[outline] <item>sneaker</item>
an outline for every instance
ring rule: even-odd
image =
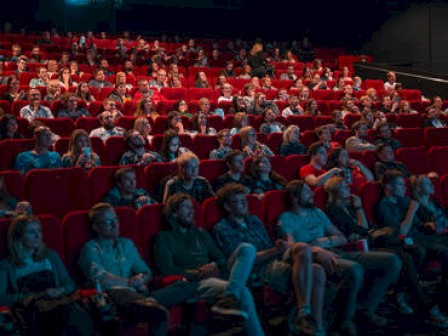
[[[437,305],[430,310],[429,315],[429,322],[432,324],[441,328],[448,328],[448,318],[442,313]]]
[[[239,302],[235,297],[229,296],[221,299],[216,302],[211,308],[212,312],[222,315],[225,315],[238,317],[247,320],[248,316],[247,312],[243,311]]]
[[[312,326],[313,324],[310,313],[310,309],[307,309],[307,306],[302,307],[298,313],[297,305],[293,307],[287,318],[288,329],[291,335],[312,335],[314,331]]]
[[[404,293],[397,293],[396,296],[396,301],[399,311],[404,315],[411,315],[415,313],[414,309],[411,307],[409,305],[406,301],[406,297]]]
[[[298,316],[296,323],[296,329],[299,335],[312,335],[314,334],[314,330],[312,326],[313,322],[310,315],[304,315],[299,317]]]

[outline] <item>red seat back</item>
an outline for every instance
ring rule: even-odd
[[[106,140],[105,145],[106,152],[107,156],[107,164],[114,165],[118,165],[121,157],[123,155],[127,148],[125,138],[121,136],[111,136]]]
[[[216,135],[207,135],[199,134],[194,136],[193,141],[193,146],[195,154],[200,158],[198,159],[208,159],[210,156],[210,152],[215,149],[219,147],[219,144]]]
[[[277,236],[276,231],[276,227],[279,215],[288,209],[288,205],[286,197],[286,193],[282,190],[273,190],[267,192],[263,198],[262,202],[264,210],[264,220],[265,226],[269,235],[273,239]]]
[[[21,201],[25,199],[25,194],[24,183],[22,175],[17,171],[13,170],[7,170],[3,171],[0,171],[0,177],[4,177],[6,191],[9,193],[19,201]]]
[[[439,146],[435,147],[431,147],[429,150],[429,154],[431,161],[432,166],[437,173],[441,176],[448,173],[448,146],[443,146],[445,147]]]
[[[33,209],[36,214],[51,213],[59,217],[63,217],[68,211],[87,209],[90,205],[90,199],[87,175],[81,168],[74,168],[48,169],[34,169],[27,173],[25,180],[26,199],[33,205]]]
[[[14,163],[18,154],[22,152],[29,151],[35,148],[35,143],[34,139],[9,139],[7,140],[0,141],[0,169],[12,169]]]
[[[431,128],[426,128],[424,129],[425,141],[427,147],[438,146],[448,146],[448,128],[435,128],[429,127]]]
[[[396,160],[404,163],[412,174],[426,174],[433,170],[432,169],[430,159],[425,147],[422,146],[420,147],[399,148],[396,152]]]
[[[421,128],[400,128],[395,130],[395,138],[400,141],[402,146],[405,147],[416,147],[421,146],[424,144],[424,140],[423,129]]]

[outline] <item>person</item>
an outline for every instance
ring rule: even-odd
[[[163,162],[171,162],[176,161],[179,156],[184,153],[189,152],[188,149],[180,145],[179,135],[177,131],[173,129],[168,129],[170,130],[165,131],[162,140],[162,144],[159,153],[162,158]]]
[[[20,80],[15,76],[10,76],[7,80],[7,88],[5,92],[4,91],[1,97],[1,100],[6,100],[10,102],[11,104],[15,101],[22,100],[26,100],[27,98],[27,94],[25,90],[21,90],[20,87]]]
[[[12,139],[20,139],[24,138],[24,135],[19,133],[18,130],[18,124],[16,116],[15,116],[11,114],[4,114],[0,120],[0,142],[1,140]]]
[[[193,198],[187,194],[176,193],[167,200],[164,210],[170,230],[165,230],[158,233],[155,240],[155,260],[161,271],[162,275],[182,275],[194,283],[198,284],[197,296],[208,301],[215,302],[211,310],[228,316],[238,316],[244,319],[243,328],[247,335],[260,336],[264,335],[251,294],[245,285],[249,278],[256,253],[253,244],[242,243],[227,261],[207,231],[195,227]]]
[[[128,101],[132,101],[132,97],[131,95],[127,93],[126,85],[123,83],[119,83],[114,85],[114,90],[109,94],[107,98],[108,98],[120,103],[120,104],[124,105],[124,103]]]
[[[60,70],[58,79],[61,86],[61,88],[63,88],[67,91],[68,91],[72,88],[76,88],[78,86],[77,82],[75,82],[71,75],[70,71],[68,68],[64,68]]]
[[[165,186],[163,194],[163,202],[165,202],[169,197],[177,192],[183,192],[193,197],[197,202],[201,203],[206,199],[215,195],[208,181],[203,177],[198,175],[199,171],[199,159],[193,152],[188,152],[180,155],[177,160],[178,172],[174,177],[168,180]]]
[[[326,80],[321,77],[319,73],[314,73],[314,74],[311,79],[310,83],[307,87],[313,91],[320,90],[325,90],[329,89],[327,85]]]
[[[49,128],[45,126],[39,126],[34,131],[35,148],[30,151],[21,152],[16,158],[14,165],[14,169],[18,170],[24,176],[30,169],[55,168],[62,168],[62,163],[61,158],[58,152],[49,151],[52,146],[52,138],[53,134]]]
[[[87,132],[83,129],[77,129],[72,132],[69,142],[68,150],[62,157],[62,167],[80,167],[87,171],[93,168],[102,165],[99,156],[93,151],[90,139]]]
[[[50,80],[49,80],[46,86],[47,90],[47,95],[45,95],[44,100],[50,103],[51,103],[56,100],[60,100],[61,98],[61,85],[58,79],[52,79]]]
[[[304,115],[308,115],[314,117],[319,116],[323,115],[322,114],[318,107],[317,101],[314,99],[309,99],[309,100],[305,102]]]
[[[15,75],[18,76],[23,73],[26,72],[27,72],[27,68],[28,58],[24,55],[22,55],[18,57],[16,62],[17,66],[17,68],[15,71]]]
[[[238,77],[238,78],[243,79],[250,79],[251,77],[252,69],[251,65],[247,64],[244,64],[242,68],[242,72],[241,73]],[[242,50],[244,50],[243,48]]]
[[[271,190],[281,190],[285,187],[287,182],[285,178],[279,174],[272,170],[272,167],[270,162],[269,157],[260,155],[254,157],[249,170],[250,171],[250,175],[253,181],[252,193],[262,196],[267,192]]]
[[[286,156],[294,154],[307,154],[307,147],[300,142],[300,130],[298,126],[294,125],[289,125],[283,133],[283,140],[279,150],[279,152],[282,156]]]
[[[392,100],[390,96],[386,94],[386,95],[383,96],[381,100],[381,105],[378,110],[386,114],[393,113],[393,114],[397,113],[399,105],[399,103],[395,101]]]
[[[254,44],[247,57],[247,64],[252,68],[251,77],[255,76],[259,78],[265,77],[266,73],[265,61],[263,53],[263,45],[260,41],[256,41]]]
[[[287,68],[286,72],[281,74],[280,76],[280,80],[290,80],[294,81],[297,79],[297,75],[295,73],[294,66],[291,64],[287,66]]]
[[[159,91],[151,89],[148,80],[144,78],[138,80],[138,89],[134,94],[133,99],[134,101],[138,101],[145,97],[149,97],[154,102],[152,103],[156,104],[163,99]],[[165,73],[165,78],[166,76],[166,71]]]
[[[342,116],[342,112],[339,110],[335,110],[331,113],[331,117],[332,123],[326,125],[331,131],[331,133],[333,133],[337,130],[342,130],[347,129],[346,124],[345,126],[344,121]]]
[[[225,62],[225,66],[224,67],[220,72],[220,74],[224,74],[226,77],[230,77],[232,78],[236,77],[235,71],[234,68],[234,64],[232,60],[229,60]]]
[[[202,71],[200,71],[196,73],[194,84],[194,88],[211,88],[211,84],[208,81],[206,73]]]
[[[414,109],[413,109],[409,101],[404,99],[399,102],[398,113],[398,114],[409,115],[415,115],[420,113]]]
[[[167,320],[169,313],[167,308],[193,297],[196,287],[186,281],[179,281],[163,289],[155,290],[148,284],[154,278],[151,270],[139,254],[137,248],[131,240],[119,236],[120,225],[119,220],[112,206],[107,203],[98,203],[92,207],[89,213],[89,218],[95,237],[87,242],[82,248],[79,261],[80,267],[90,285],[97,283],[107,293],[116,309],[117,315],[127,323],[148,322],[148,335],[159,336],[167,336]]]
[[[198,113],[193,116],[192,121],[192,125],[193,129],[188,132],[193,136],[197,134],[210,135],[216,135],[217,133],[216,129],[207,125],[207,115],[204,113],[199,111]]]
[[[353,321],[357,308],[359,318],[365,323],[378,327],[387,325],[387,320],[375,313],[376,309],[391,285],[397,280],[402,265],[400,259],[394,254],[382,252],[340,252],[336,249],[346,244],[347,239],[331,222],[322,210],[315,206],[312,191],[306,182],[301,180],[295,180],[288,183],[286,189],[287,201],[289,209],[279,216],[277,227],[279,235],[287,238],[289,242],[300,242],[310,244],[314,257],[314,261],[320,264],[325,270],[330,281],[337,283],[344,296],[344,301],[339,309],[341,322],[338,329],[350,335],[356,335],[356,326]]]
[[[384,90],[387,91],[388,91],[389,88],[397,89],[402,85],[396,82],[396,76],[395,72],[391,71],[387,73],[387,80],[384,84]]]
[[[381,143],[389,144],[392,148],[394,151],[401,147],[401,143],[399,140],[392,138],[392,132],[391,132],[389,124],[386,122],[381,122],[376,129],[378,136],[377,140],[375,140],[374,145],[378,145]]]
[[[272,81],[271,77],[267,76],[266,76],[261,79],[262,84],[261,82],[261,89],[264,91],[271,90],[275,90],[277,91],[278,89],[272,85]]]
[[[152,144],[153,136],[152,134],[151,136],[152,129],[151,125],[149,121],[146,117],[137,117],[134,122],[133,129],[141,134],[145,140],[146,143],[150,145]]]
[[[436,128],[442,128],[447,127],[447,125],[443,117],[443,113],[441,112],[436,108],[432,106],[429,106],[427,110],[425,118],[423,124],[423,128],[433,127]]]
[[[272,133],[277,132],[283,132],[286,128],[286,126],[276,120],[276,115],[272,108],[268,107],[263,110],[263,111],[261,116],[264,121],[264,122],[260,127],[260,132],[266,135],[266,136]]]
[[[231,102],[233,101],[232,91],[232,87],[231,84],[227,83],[224,83],[220,88],[220,95],[218,98],[217,102],[219,103],[224,101]]]
[[[177,101],[174,107],[174,111],[177,111],[181,117],[184,116],[188,117],[186,118],[190,118],[194,115],[188,110],[188,103],[185,99],[181,99]]]
[[[167,87],[168,86],[167,81],[167,74],[165,69],[160,69],[157,71],[157,75],[156,79],[152,79],[149,83],[149,86],[152,87],[156,88],[160,91],[163,87]]]
[[[290,314],[291,318],[291,332],[318,335],[326,335],[322,319],[323,300],[325,281],[325,274],[322,267],[312,262],[310,247],[306,244],[291,244],[279,238],[273,244],[267,233],[263,224],[259,218],[249,213],[245,190],[241,184],[229,183],[217,191],[219,205],[223,211],[223,216],[219,222],[213,226],[213,234],[218,245],[227,258],[231,255],[241,243],[249,243],[254,245],[257,251],[252,274],[251,288],[266,284],[271,288],[282,293],[294,293],[296,298],[295,307]],[[317,327],[312,326],[311,317],[316,321]]]
[[[217,138],[219,146],[218,148],[212,150],[209,155],[210,159],[224,159],[225,156],[231,151],[232,137],[229,129],[221,129],[217,134]]]
[[[123,116],[123,113],[118,109],[117,105],[118,103],[112,99],[108,98],[107,98],[103,100],[103,111],[107,111],[111,113],[114,119],[118,119],[118,118]]]
[[[166,121],[167,123],[167,129],[176,131],[176,133],[181,134],[187,134],[189,130],[185,130],[182,121],[182,119],[177,111],[170,111],[167,115]]]
[[[105,142],[109,137],[114,136],[124,136],[125,131],[122,127],[115,126],[115,120],[111,112],[106,110],[98,115],[99,122],[100,120],[101,127],[95,129],[90,132],[90,137],[99,137]]]
[[[63,95],[62,110],[57,111],[57,118],[71,118],[74,122],[80,117],[90,117],[91,115],[89,111],[83,107],[78,107],[78,99],[75,93],[69,92]]]
[[[367,123],[363,121],[357,121],[351,126],[351,131],[353,135],[346,140],[345,144],[345,148],[350,152],[361,152],[365,150],[374,150],[376,149],[375,145],[371,143],[366,140],[367,134]]]
[[[161,162],[162,160],[161,156],[157,153],[145,149],[145,139],[142,134],[135,130],[130,130],[126,132],[125,137],[127,149],[120,158],[119,165],[126,165],[135,164],[139,166],[145,166],[153,162]]]
[[[29,121],[31,121],[35,118],[54,118],[50,108],[49,108],[40,104],[41,94],[39,90],[35,88],[30,88],[28,91],[28,100],[29,104],[21,108],[20,113],[20,117],[25,118]]]
[[[312,144],[308,149],[308,154],[310,157],[310,163],[301,167],[299,173],[300,178],[312,187],[317,187],[325,184],[328,179],[335,175],[342,174],[342,169],[335,167],[331,168],[330,170],[326,171],[324,167],[326,166],[328,157],[327,150],[323,142],[319,141]]]
[[[231,150],[224,158],[228,171],[215,179],[212,184],[213,189],[215,192],[225,185],[229,183],[238,183],[242,185],[246,188],[247,193],[251,193],[253,188],[253,181],[251,177],[245,173],[244,160],[244,154],[239,150]]]
[[[332,134],[331,134],[329,125],[322,125],[324,126],[320,126],[315,129],[315,133],[319,141],[321,141],[324,145],[328,152],[334,149],[334,148],[341,147],[339,143],[335,141],[331,141]]]
[[[257,137],[255,129],[251,126],[246,126],[240,129],[239,133],[241,140],[241,149],[244,154],[247,157],[259,155],[274,156],[274,154],[269,147],[257,141]]]
[[[263,111],[267,108],[271,108],[275,115],[279,115],[280,113],[278,108],[274,101],[270,100],[267,100],[266,95],[266,94],[262,92],[259,92],[255,94],[255,96],[253,106],[252,105],[248,105],[248,113],[256,115],[261,115]]]
[[[153,119],[154,119],[161,115],[155,110],[154,104],[151,98],[149,97],[141,97],[143,98],[138,101],[136,112],[135,110],[134,116],[138,117],[142,117],[147,116],[152,118]]]
[[[114,176],[115,184],[102,198],[102,202],[108,203],[114,207],[121,206],[129,206],[137,209],[144,205],[156,203],[150,196],[146,190],[137,187],[136,170],[132,167],[123,167],[116,171]]]
[[[424,174],[410,177],[410,182],[412,190],[413,199],[419,203],[419,207],[416,214],[420,223],[425,223],[427,231],[427,239],[435,238],[436,234],[444,234],[448,229],[448,218],[445,210],[434,196],[435,191],[433,182],[429,176]],[[442,241],[445,242],[445,237],[441,236],[442,239],[434,239],[435,243]]]
[[[397,170],[401,172],[405,178],[409,178],[411,175],[410,171],[404,163],[396,161],[395,160],[394,150],[390,144],[384,143],[385,144],[379,143],[376,148],[376,155],[378,159],[374,164],[373,169],[375,180],[380,180],[385,172],[388,170]]]
[[[106,75],[105,77],[104,71],[98,68],[98,69],[95,70],[94,74],[94,78],[89,81],[88,84],[89,87],[94,87],[98,89],[101,89],[105,87],[112,87],[112,84],[108,81],[106,79]]]
[[[93,322],[82,305],[74,301],[70,297],[76,290],[75,283],[68,273],[61,259],[54,250],[48,248],[43,241],[41,222],[37,217],[29,215],[19,215],[14,219],[7,232],[7,241],[8,257],[1,261],[0,272],[0,305],[13,307],[16,317],[20,316],[22,323],[19,329],[22,335],[80,335],[87,336],[93,334]]]
[[[303,108],[300,104],[300,102],[296,94],[291,94],[292,95],[289,95],[287,101],[288,99],[289,106],[286,107],[281,113],[282,116],[286,118],[287,117],[291,115],[302,115],[304,114],[304,110]]]
[[[233,122],[233,126],[234,126],[230,131],[230,133],[232,136],[238,133],[239,133],[240,129],[244,127],[248,126],[248,118],[246,113],[244,112],[238,112],[234,115]]]
[[[405,196],[406,190],[406,184],[403,176],[399,171],[393,170],[389,170],[382,176],[381,185],[385,196],[378,202],[377,212],[378,226],[383,229],[384,236],[388,238],[384,240],[385,246],[395,245],[399,245],[402,250],[409,253],[412,257],[416,266],[417,270],[422,269],[423,264],[429,258],[437,260],[442,264],[442,274],[443,288],[445,288],[447,278],[448,254],[448,250],[445,246],[432,242],[424,232],[428,227],[431,228],[431,224],[427,222],[420,222],[417,216],[417,212],[420,204],[416,200],[412,200]],[[443,328],[448,328],[448,318],[442,314],[437,305],[431,307],[427,299],[422,299],[419,295],[416,298],[422,312],[429,315],[433,323]],[[444,289],[439,293],[443,295]]]
[[[87,83],[83,81],[80,81],[76,90],[76,94],[77,98],[83,101],[88,105],[92,102],[96,100],[94,96],[90,93],[90,91],[89,87]]]
[[[45,87],[48,85],[50,78],[47,71],[47,68],[42,66],[43,67],[38,67],[37,72],[37,78],[32,78],[29,83],[29,87],[31,88],[35,88],[41,86],[41,87]]]
[[[366,167],[361,162],[357,160],[351,159],[347,150],[343,148],[336,148],[331,151],[328,157],[326,168],[329,170],[335,167],[342,169],[341,175],[343,175],[347,183],[352,187],[354,191],[359,191],[360,187],[366,182],[370,182],[374,181],[374,177],[371,171]]]

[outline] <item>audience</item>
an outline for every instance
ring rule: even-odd
[[[294,125],[289,125],[283,133],[283,141],[280,147],[279,152],[282,156],[286,156],[294,154],[306,154],[308,149],[300,141],[300,130],[298,126]]]
[[[20,139],[24,138],[23,134],[19,134],[18,124],[16,116],[15,116],[11,114],[5,114],[1,117],[0,122],[0,142],[1,140],[12,139]]]
[[[110,111],[105,110],[97,116],[100,122],[101,127],[95,129],[90,132],[90,137],[99,137],[105,142],[109,137],[114,136],[124,136],[125,131],[122,127],[115,126],[115,119]]]
[[[145,166],[153,162],[161,162],[162,160],[161,156],[158,153],[150,151],[145,148],[145,139],[142,134],[135,130],[130,130],[126,132],[125,137],[127,149],[120,158],[119,165],[128,165],[135,164],[139,166]]]
[[[247,126],[240,129],[239,133],[241,140],[241,149],[247,158],[248,157],[255,156],[259,155],[274,156],[274,154],[269,148],[269,147],[257,141],[257,137],[255,129],[251,126]]]
[[[378,159],[374,164],[373,170],[374,174],[376,180],[380,180],[385,172],[388,170],[397,170],[401,172],[405,178],[410,178],[411,174],[406,165],[401,162],[395,161],[394,151],[391,145],[386,143],[384,144],[379,144],[376,148],[376,155]]]
[[[252,193],[262,196],[267,192],[271,190],[281,190],[286,186],[287,181],[284,177],[273,171],[270,162],[269,157],[265,156],[257,156],[253,158],[250,168],[250,175],[253,181],[252,189]]]
[[[179,156],[184,153],[189,152],[187,148],[180,146],[180,142],[178,133],[174,130],[165,130],[163,138],[161,148],[159,153],[162,158],[163,162],[171,162],[176,161]]]
[[[63,95],[62,106],[62,110],[57,111],[57,118],[71,118],[74,122],[80,117],[90,117],[91,115],[89,111],[83,107],[78,107],[78,99],[75,93],[67,93]]]
[[[378,136],[377,140],[373,143],[377,146],[380,144],[387,144],[391,146],[394,151],[401,147],[401,143],[399,140],[392,138],[392,133],[389,124],[386,122],[381,122],[376,129]]]
[[[229,129],[221,129],[217,134],[217,138],[219,146],[219,147],[211,151],[209,155],[211,159],[222,159],[231,151],[232,137],[230,133]]]
[[[265,108],[263,111],[261,116],[264,122],[260,127],[260,132],[266,135],[277,132],[282,132],[287,128],[283,124],[277,121],[276,120],[276,115],[274,111],[270,108]]]
[[[25,118],[29,121],[31,121],[35,118],[54,118],[50,108],[45,106],[41,105],[41,94],[39,90],[35,88],[28,89],[28,100],[29,104],[23,107],[20,111],[20,117]]]
[[[353,136],[347,139],[345,143],[345,148],[350,152],[362,152],[365,150],[374,150],[376,149],[375,145],[371,143],[366,140],[368,128],[367,127],[367,123],[363,121],[358,121],[353,124],[351,128],[351,133],[352,131]]]

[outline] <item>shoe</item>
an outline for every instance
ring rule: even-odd
[[[163,318],[168,319],[170,315],[170,313],[168,309],[164,306],[159,303],[153,298],[149,297],[151,298],[142,299],[137,301],[136,303],[137,303],[144,307],[153,311],[155,313],[151,315],[160,315],[159,319],[161,320]]]
[[[404,293],[397,293],[396,296],[396,301],[399,311],[404,315],[411,315],[415,313],[414,309],[408,305],[408,304],[406,301],[406,297]]]
[[[318,327],[316,327],[315,332],[314,330],[313,336],[326,336],[327,334],[325,328],[322,326]]]
[[[248,316],[247,312],[243,311],[239,302],[236,298],[232,296],[228,296],[221,299],[216,302],[211,308],[212,312],[222,315],[233,316],[241,318],[247,321],[248,317]]]
[[[352,321],[343,321],[339,327],[340,335],[347,336],[357,336],[357,329],[356,324]]]
[[[304,305],[298,313],[297,305],[292,309],[287,318],[288,329],[291,335],[313,335],[314,331],[313,326],[313,322],[311,316],[311,310],[309,305]]]
[[[310,315],[305,315],[297,318],[296,325],[296,329],[299,335],[313,335],[314,333],[313,322]]]
[[[448,318],[442,313],[437,305],[436,304],[429,312],[429,323],[430,323],[441,328],[448,328]]]
[[[377,327],[385,327],[389,324],[389,320],[381,316],[374,314],[369,314],[371,315],[367,315],[367,320],[372,326]]]

